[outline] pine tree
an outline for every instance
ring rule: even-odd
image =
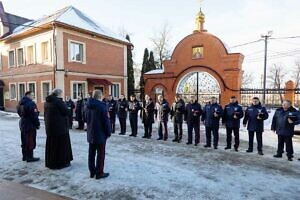
[[[127,48],[127,74],[128,78],[127,83],[128,89],[127,94],[128,98],[131,94],[134,94],[135,85],[134,74],[132,52],[131,45],[128,45]],[[130,42],[130,38],[129,35],[126,35],[126,39]]]
[[[147,69],[148,71],[149,65],[149,52],[147,48],[145,48],[144,53],[143,62],[141,71],[140,84],[140,88],[141,98],[145,97],[144,96],[144,88],[145,84],[144,77],[144,72],[145,74]]]
[[[146,72],[153,70],[157,69],[156,68],[156,65],[154,57],[154,55],[153,51],[150,52],[149,61],[149,70]]]

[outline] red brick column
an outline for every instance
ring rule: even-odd
[[[295,90],[295,84],[294,82],[290,80],[291,81],[286,82],[285,93],[285,98],[286,100],[290,100],[292,103],[293,106],[295,102],[295,93],[294,88]]]

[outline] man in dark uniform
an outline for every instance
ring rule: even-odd
[[[210,103],[206,105],[203,111],[202,120],[204,122],[206,133],[206,145],[203,147],[207,148],[211,147],[211,139],[213,133],[213,141],[214,149],[217,149],[218,147],[219,135],[219,121],[223,114],[223,110],[221,105],[217,103],[217,101],[216,97],[211,97]]]
[[[149,95],[145,95],[145,101],[143,105],[142,115],[142,119],[144,126],[144,130],[145,132],[143,138],[145,138],[150,139],[152,136],[152,126],[154,122],[154,107],[155,107],[154,103],[150,97]]]
[[[240,143],[239,136],[240,123],[240,119],[243,118],[244,114],[242,107],[239,105],[237,100],[235,96],[232,96],[230,99],[230,103],[224,107],[224,112],[222,120],[222,123],[225,124],[226,128],[226,138],[227,144],[224,150],[231,149],[232,137],[232,131],[234,134],[234,140],[235,142],[234,147],[235,151],[238,151],[239,143]]]
[[[195,132],[195,146],[197,146],[200,142],[200,118],[203,112],[201,106],[197,101],[196,97],[195,96],[191,96],[190,99],[190,103],[188,103],[186,107],[185,120],[187,122],[188,128],[188,141],[186,144],[188,145],[192,144],[193,136],[193,129]]]
[[[284,144],[286,145],[286,149],[288,160],[291,161],[293,160],[293,154],[294,154],[292,138],[294,134],[294,126],[300,123],[299,112],[292,106],[291,101],[287,100],[285,100],[282,105],[282,107],[277,109],[273,117],[271,129],[272,130],[278,135],[278,143],[277,154],[273,156],[277,158],[282,158],[283,148],[284,150]]]
[[[39,118],[38,119],[39,113],[39,112],[35,103],[33,100],[34,96],[33,92],[30,91],[29,90],[18,104],[17,109],[17,111],[20,117],[21,117],[20,122],[21,137],[22,145],[21,144],[22,149],[23,161],[32,162],[38,161],[40,159],[33,156],[33,150],[35,149],[36,145],[36,130],[39,129],[40,125]]]
[[[120,131],[119,135],[125,135],[126,133],[126,123],[128,107],[128,103],[124,95],[122,93],[118,102],[118,115],[120,124],[121,132]]]
[[[253,152],[253,145],[254,135],[256,131],[257,146],[258,154],[260,155],[264,155],[263,153],[262,146],[263,148],[262,134],[264,130],[264,120],[268,119],[268,113],[265,107],[262,106],[258,97],[254,97],[252,100],[252,105],[247,108],[245,112],[245,116],[243,120],[243,124],[245,128],[247,125],[247,127],[249,135],[249,146],[247,151],[245,152],[249,153]]]
[[[112,133],[115,133],[115,123],[116,119],[117,107],[117,103],[110,94],[107,99],[107,105],[109,113],[111,126]]]
[[[158,95],[158,101],[156,104],[155,109],[155,113],[157,120],[159,124],[159,131],[158,129],[159,138],[156,140],[162,140],[167,141],[168,137],[168,121],[170,110],[169,104],[164,98],[162,95]]]
[[[136,98],[136,96],[135,95],[131,95],[130,98],[130,100],[128,104],[129,116],[130,123],[132,134],[128,135],[131,136],[135,137],[137,136],[138,126],[138,112],[141,108],[140,104]]]
[[[69,127],[69,129],[72,129],[73,123],[73,112],[75,108],[75,105],[73,101],[67,96],[66,95],[66,100],[65,102],[67,106],[68,110]]]
[[[106,144],[107,139],[111,136],[111,128],[109,120],[107,107],[105,103],[101,101],[102,92],[99,90],[94,90],[92,97],[88,99],[86,111],[87,129],[87,140],[89,144],[89,150],[88,163],[90,174],[90,178],[94,178],[96,175],[96,179],[105,178],[109,176],[109,173],[104,173],[105,150]],[[96,162],[94,161],[96,156]]]
[[[179,94],[176,94],[174,103],[173,104],[171,110],[171,118],[173,118],[174,127],[174,131],[175,137],[173,140],[173,142],[177,142],[180,143],[182,139],[183,132],[182,127],[184,115],[185,109],[185,103],[181,98]]]
[[[76,129],[83,130],[84,128],[83,112],[83,100],[81,96],[79,96],[76,103],[75,116],[76,121],[78,121],[78,128]]]

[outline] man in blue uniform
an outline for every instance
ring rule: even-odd
[[[294,133],[294,126],[300,123],[299,112],[292,105],[291,101],[287,100],[285,100],[282,105],[282,107],[277,109],[273,117],[271,129],[272,130],[278,135],[278,143],[277,154],[273,157],[280,158],[281,158],[283,153],[284,145],[286,145],[286,151],[288,160],[291,161],[293,160],[293,153],[294,155],[293,144],[292,140]]]
[[[176,94],[174,103],[173,104],[171,110],[171,118],[173,119],[174,129],[174,133],[175,137],[173,140],[173,142],[176,142],[180,143],[182,139],[183,131],[182,127],[185,110],[185,102],[182,100],[180,95],[178,94]]]
[[[36,130],[39,129],[40,125],[39,118],[38,119],[39,113],[39,112],[36,105],[33,100],[34,96],[33,92],[29,91],[28,91],[18,104],[17,109],[18,114],[21,118],[19,123],[20,125],[22,146],[23,161],[32,162],[38,161],[40,159],[33,156],[33,150],[35,149],[36,145]]]
[[[105,103],[101,101],[102,96],[102,92],[99,90],[95,90],[93,93],[92,98],[89,98],[87,102],[86,114],[87,126],[87,140],[89,144],[89,153],[88,164],[90,173],[90,177],[93,178],[96,176],[96,179],[105,178],[109,176],[109,173],[104,173],[105,148],[107,139],[111,136],[111,128],[108,113],[107,107]],[[95,162],[95,155],[96,157],[96,165]]]
[[[211,147],[211,138],[213,134],[213,141],[214,149],[217,149],[218,147],[219,135],[219,121],[223,114],[223,110],[221,105],[217,103],[217,101],[216,97],[211,97],[210,101],[205,107],[203,111],[202,120],[204,122],[206,133],[206,145],[203,147],[207,148]]]
[[[190,99],[190,103],[188,103],[186,107],[185,118],[186,123],[187,121],[188,131],[188,142],[185,144],[189,145],[192,144],[193,138],[193,129],[195,133],[195,146],[197,146],[199,144],[200,140],[200,118],[203,112],[201,106],[197,101],[196,97],[195,96],[191,96]]]
[[[230,99],[230,103],[224,107],[224,112],[222,120],[222,123],[225,124],[226,128],[226,138],[227,144],[224,150],[231,149],[232,137],[232,131],[234,134],[234,140],[235,142],[234,147],[235,151],[238,151],[239,143],[240,143],[239,136],[240,123],[240,119],[243,118],[244,114],[242,107],[239,105],[235,96],[232,96]]]
[[[249,153],[253,152],[253,145],[254,135],[256,132],[257,146],[258,154],[260,155],[264,155],[262,149],[263,145],[263,141],[262,136],[264,129],[264,120],[268,119],[268,113],[265,107],[262,106],[258,97],[254,97],[252,100],[252,105],[247,108],[245,112],[245,116],[243,122],[244,127],[248,126],[247,127],[249,136],[249,146],[247,151],[245,152]]]

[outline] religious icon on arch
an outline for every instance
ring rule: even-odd
[[[204,51],[203,46],[198,46],[200,47],[193,47],[192,55],[192,59],[199,59],[203,58],[203,49]]]

